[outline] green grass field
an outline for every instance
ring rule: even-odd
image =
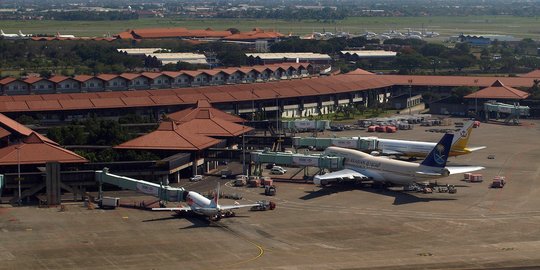
[[[521,38],[527,38],[540,39],[540,21],[538,17],[494,16],[444,17],[353,17],[333,22],[299,21],[241,19],[182,19],[160,18],[143,19],[127,21],[0,21],[0,29],[7,33],[14,33],[21,29],[24,33],[36,34],[41,33],[53,34],[57,32],[79,36],[102,36],[108,33],[115,34],[127,29],[157,27],[185,27],[191,29],[204,29],[210,27],[217,30],[222,30],[231,27],[237,28],[243,31],[258,27],[269,29],[275,29],[280,32],[286,34],[290,33],[303,35],[316,31],[344,31],[357,34],[369,31],[379,33],[394,29],[404,32],[406,27],[419,30],[424,26],[428,31],[438,32],[444,37],[460,34],[506,34]]]

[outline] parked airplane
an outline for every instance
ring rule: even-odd
[[[74,35],[70,35],[60,34],[58,31],[55,36],[55,37],[60,38],[75,38],[75,37]]]
[[[431,142],[386,139],[378,138],[378,149],[381,149],[383,155],[388,155],[412,157],[426,157],[435,146],[436,143]],[[451,145],[449,156],[457,156],[466,154],[486,148],[485,146],[475,147],[467,147],[468,141],[472,132],[474,121],[467,121],[463,126],[455,135]]]
[[[484,167],[476,166],[464,166],[446,167],[447,159],[449,155],[451,143],[454,136],[453,134],[445,134],[428,155],[420,164],[416,163],[390,159],[383,157],[378,157],[356,150],[337,147],[329,147],[324,152],[325,155],[344,157],[344,161],[345,169],[321,175],[314,176],[314,183],[317,185],[325,185],[335,181],[370,180],[385,183],[390,183],[398,185],[412,185],[419,182],[423,182],[427,180],[446,177],[455,174],[471,172],[484,169]]]
[[[9,39],[16,39],[20,38],[18,34],[8,34],[4,33],[4,31],[0,29],[0,35],[2,38]]]
[[[1,37],[5,39],[25,39],[30,38],[31,35],[29,35],[23,34],[21,30],[16,34],[7,34],[3,32],[4,31],[0,29],[0,37]]]
[[[258,203],[254,204],[240,205],[220,205],[218,201],[220,192],[219,184],[218,183],[217,191],[213,199],[211,200],[194,191],[186,191],[184,196],[188,206],[181,207],[163,208],[152,208],[153,211],[165,211],[188,212],[192,212],[201,215],[205,216],[215,221],[219,220],[223,217],[227,217],[234,216],[233,209],[236,209],[248,207],[260,206],[262,205]]]
[[[19,37],[24,38],[28,38],[32,36],[31,34],[23,34],[21,30],[19,30],[18,35]]]

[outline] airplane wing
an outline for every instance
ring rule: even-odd
[[[150,210],[155,211],[190,211],[193,209],[190,207],[174,207],[172,208],[153,208]]]
[[[405,155],[401,152],[390,150],[383,150],[382,153],[384,155],[389,155],[402,156]]]
[[[480,150],[487,148],[486,146],[482,146],[478,147],[467,147],[466,150],[468,150],[472,152]]]
[[[444,167],[449,171],[450,175],[456,174],[472,172],[480,170],[485,169],[485,167],[477,166],[455,166],[453,167]]]
[[[329,173],[322,175],[316,175],[314,178],[314,184],[319,185],[320,185],[322,180],[323,181],[328,182],[334,180],[334,181],[339,180],[352,180],[356,178],[360,178],[367,179],[368,177],[356,171],[349,169],[345,169],[343,170],[337,171],[330,173]]]
[[[223,210],[230,210],[242,208],[249,207],[258,206],[261,204],[247,204],[245,205],[220,205],[220,209]]]

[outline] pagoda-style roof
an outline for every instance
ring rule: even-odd
[[[463,98],[474,99],[478,98],[483,99],[511,99],[515,100],[519,99],[519,100],[527,98],[529,95],[529,93],[504,85],[499,79],[490,86],[470,94]]]
[[[219,118],[214,116],[210,110],[199,110],[190,121],[184,122],[180,124],[179,128],[198,134],[215,137],[235,137],[243,134],[253,130],[253,128],[242,125]]]
[[[24,125],[19,123],[12,119],[0,113],[0,127],[2,127],[6,132],[10,133],[1,137],[4,137],[13,133],[16,133],[23,137],[29,136],[33,133],[37,136],[42,140],[55,145],[59,144],[38,133],[36,133],[32,130]],[[4,132],[0,133],[3,134],[7,134]]]
[[[85,158],[74,153],[46,140],[44,140],[42,136],[34,132],[33,132],[19,143],[13,144],[0,149],[0,165],[34,164],[44,164],[48,162],[71,163],[83,163],[88,162]]]
[[[231,122],[240,123],[245,122],[243,118],[221,111],[212,107],[208,100],[198,100],[196,106],[191,108],[176,112],[168,115],[169,118],[181,123],[187,122],[193,119],[195,119],[199,112],[204,111],[210,112],[212,116],[218,118]]]
[[[188,129],[182,128],[175,121],[167,121],[161,123],[157,130],[129,141],[123,143],[115,147],[117,149],[135,149],[158,150],[171,150],[194,151],[202,150],[210,147],[220,142],[220,140],[197,134]]]
[[[374,73],[367,71],[363,69],[358,68],[354,70],[347,73],[345,74],[350,75],[374,75]]]

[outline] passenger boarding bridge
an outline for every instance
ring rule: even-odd
[[[101,200],[102,196],[102,184],[105,183],[113,185],[119,187],[123,189],[131,190],[139,192],[156,197],[163,201],[176,202],[183,201],[185,200],[184,195],[185,189],[183,188],[170,187],[166,183],[162,185],[146,181],[139,180],[127,177],[121,176],[116,175],[109,173],[107,168],[105,168],[101,171],[95,171],[95,178],[99,185],[99,196]]]
[[[303,148],[312,147],[318,150],[323,150],[331,146],[335,146],[359,150],[365,152],[378,151],[379,146],[379,142],[377,137],[351,137],[329,138],[307,137],[293,137],[292,139],[293,147],[298,148]]]
[[[307,167],[316,167],[322,170],[328,169],[329,170],[338,170],[343,168],[344,164],[344,157],[326,156],[318,154],[298,154],[286,152],[254,151],[250,153],[251,159],[255,164],[253,175],[261,175],[263,163],[281,165],[291,167],[304,167],[304,175],[307,176]]]

